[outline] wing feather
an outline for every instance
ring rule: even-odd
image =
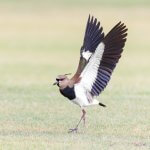
[[[104,38],[97,48],[95,52],[89,61],[88,65],[86,66],[81,75],[82,78],[80,83],[86,90],[90,92],[92,96],[98,96],[104,89],[107,85],[111,77],[113,71],[121,56],[122,51],[126,41],[127,34],[127,30],[128,30],[124,24],[120,22],[119,22]]]
[[[71,82],[74,83],[78,82],[79,80],[79,78],[83,70],[89,61],[89,60],[99,44],[103,39],[104,37],[103,29],[100,25],[100,23],[97,19],[92,16],[92,17],[89,15],[86,27],[84,39],[83,44],[80,51],[80,57],[79,64],[77,70],[75,74],[71,79]]]
[[[81,75],[81,79],[80,84],[82,84],[82,86],[83,86],[89,91],[91,91],[92,86],[93,82],[95,79],[97,75],[99,66],[100,65],[100,61],[102,57],[104,50],[104,44],[101,42],[96,49],[95,53],[94,53],[90,59],[89,63],[87,65],[83,71]]]

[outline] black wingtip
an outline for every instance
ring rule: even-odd
[[[100,23],[93,15],[89,14],[88,18],[85,32],[83,45],[81,50],[85,49],[83,50],[87,51],[87,50],[93,53],[97,47],[98,45],[102,40],[104,38],[103,29],[100,25]]]
[[[93,24],[94,17],[92,15],[91,22]]]
[[[89,13],[88,20],[88,24],[90,21],[90,19],[91,17]]]
[[[105,107],[107,106],[101,103],[98,104],[101,106]]]

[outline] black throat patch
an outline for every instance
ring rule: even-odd
[[[60,93],[64,96],[68,98],[70,100],[72,100],[76,98],[74,89],[74,85],[71,89],[68,85],[65,89],[60,89]]]

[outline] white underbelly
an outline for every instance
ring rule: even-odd
[[[78,84],[76,84],[75,87],[76,99],[72,100],[72,102],[80,106],[81,107],[85,107],[89,105],[88,99],[87,98],[85,89],[80,85]]]
[[[81,107],[85,107],[86,106],[84,102],[80,99],[77,98],[71,101],[75,104],[76,104]]]
[[[97,100],[93,98],[89,100],[88,97],[87,92],[84,88],[84,87],[79,84],[76,84],[75,87],[76,98],[73,100],[71,101],[74,103],[80,106],[81,107],[86,107],[91,105],[95,105],[99,104],[99,100],[98,102]]]

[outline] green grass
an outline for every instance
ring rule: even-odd
[[[97,150],[102,149],[106,150],[110,149],[119,150],[145,150],[150,149],[150,113],[149,109],[150,103],[150,72],[149,68],[150,64],[150,45],[149,40],[150,28],[150,12],[149,8],[144,7],[119,8],[121,7],[90,7],[84,8],[80,7],[66,8],[62,7],[49,9],[42,6],[37,9],[20,9],[19,4],[13,3],[13,5],[4,5],[9,7],[0,8],[1,15],[0,24],[0,109],[0,149],[5,150],[36,149],[41,150],[45,149],[56,150],[78,150],[76,149]],[[67,134],[68,129],[72,127],[78,122],[80,115],[80,108],[70,102],[59,94],[57,87],[51,86],[57,75],[70,72],[74,73],[78,64],[79,54],[79,50],[83,40],[83,36],[86,22],[89,12],[98,18],[103,26],[106,34],[118,21],[122,20],[129,27],[129,34],[124,53],[116,69],[108,86],[98,99],[103,103],[107,105],[107,108],[95,107],[87,108],[87,125],[85,129],[81,123],[79,134]],[[8,4],[12,3],[7,0]],[[22,7],[26,8],[26,5]]]

